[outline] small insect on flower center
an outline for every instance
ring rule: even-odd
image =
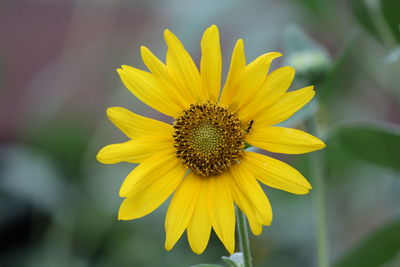
[[[175,119],[174,124],[175,131],[174,136],[176,152],[177,157],[196,174],[204,176],[216,175],[221,173],[230,166],[238,161],[244,147],[243,137],[245,132],[242,128],[241,123],[236,114],[225,108],[212,103],[206,103],[204,104],[192,104],[188,109],[184,110],[183,115]]]

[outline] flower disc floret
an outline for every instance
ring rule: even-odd
[[[244,132],[241,126],[241,123],[236,114],[225,108],[212,103],[206,103],[204,104],[192,104],[189,108],[184,111],[182,116],[176,118],[174,125],[175,131],[173,136],[175,141],[176,154],[179,159],[195,173],[204,176],[208,176],[220,174],[227,168],[238,161],[244,147]]]

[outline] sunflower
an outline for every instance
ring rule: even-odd
[[[218,28],[214,25],[204,31],[201,42],[201,61],[199,70],[179,39],[169,30],[165,30],[164,35],[168,49],[165,64],[145,47],[141,46],[141,56],[149,72],[124,65],[117,70],[125,86],[139,99],[156,110],[175,119],[172,125],[138,115],[120,107],[107,108],[107,116],[130,140],[126,142],[109,145],[100,150],[97,156],[98,161],[107,164],[127,162],[140,164],[125,178],[119,193],[124,199],[120,207],[118,216],[119,220],[130,220],[142,217],[154,211],[173,194],[165,219],[166,240],[165,249],[170,251],[186,229],[189,244],[196,254],[202,254],[208,243],[212,228],[229,253],[233,254],[235,246],[235,203],[247,217],[252,232],[256,235],[261,234],[263,225],[270,226],[272,219],[272,209],[269,201],[259,183],[295,194],[307,194],[311,188],[309,182],[295,169],[280,161],[265,155],[244,150],[249,145],[275,153],[300,154],[322,149],[326,145],[317,138],[300,130],[273,126],[287,119],[312,99],[315,93],[312,86],[293,91],[287,92],[296,71],[291,67],[285,66],[269,72],[271,62],[282,55],[275,52],[262,55],[246,65],[243,40],[239,39],[233,50],[229,72],[222,90],[220,90],[222,61]]]

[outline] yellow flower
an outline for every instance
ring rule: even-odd
[[[243,40],[239,39],[234,47],[229,72],[221,94],[220,90],[222,61],[218,28],[214,25],[205,31],[201,41],[201,54],[200,71],[177,37],[167,29],[164,34],[168,49],[165,65],[145,47],[141,47],[142,58],[150,73],[125,65],[117,70],[125,86],[142,101],[158,111],[174,118],[173,125],[140,116],[120,107],[112,107],[107,110],[108,117],[130,140],[124,143],[112,144],[101,149],[97,156],[98,161],[107,164],[123,162],[140,163],[126,178],[120,189],[120,196],[125,198],[120,208],[118,216],[120,220],[130,220],[142,217],[152,212],[173,194],[165,220],[166,239],[165,248],[170,251],[186,229],[190,246],[195,253],[200,254],[206,248],[212,227],[230,254],[234,252],[235,242],[235,204],[246,214],[252,231],[256,236],[262,233],[262,225],[270,225],[272,220],[271,206],[258,181],[270,186],[296,194],[307,194],[311,188],[309,182],[295,169],[280,161],[264,155],[243,150],[246,143],[265,150],[278,153],[299,154],[322,149],[326,145],[317,138],[299,130],[272,126],[287,119],[313,98],[315,93],[312,86],[289,92],[287,91],[294,77],[295,69],[285,66],[268,73],[272,60],[282,55],[278,53],[266,53],[246,65]]]

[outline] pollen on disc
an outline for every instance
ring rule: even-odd
[[[237,162],[242,152],[244,146],[243,137],[244,133],[240,122],[235,113],[231,112],[227,109],[211,103],[204,104],[194,104],[184,111],[182,116],[178,117],[174,122],[174,126],[175,130],[174,137],[177,157],[195,173],[204,176],[210,176],[219,174],[228,167]]]
[[[222,143],[223,135],[222,130],[217,125],[213,125],[211,121],[205,121],[192,129],[189,134],[189,139],[193,146],[199,151],[203,153],[212,153],[217,150]]]

